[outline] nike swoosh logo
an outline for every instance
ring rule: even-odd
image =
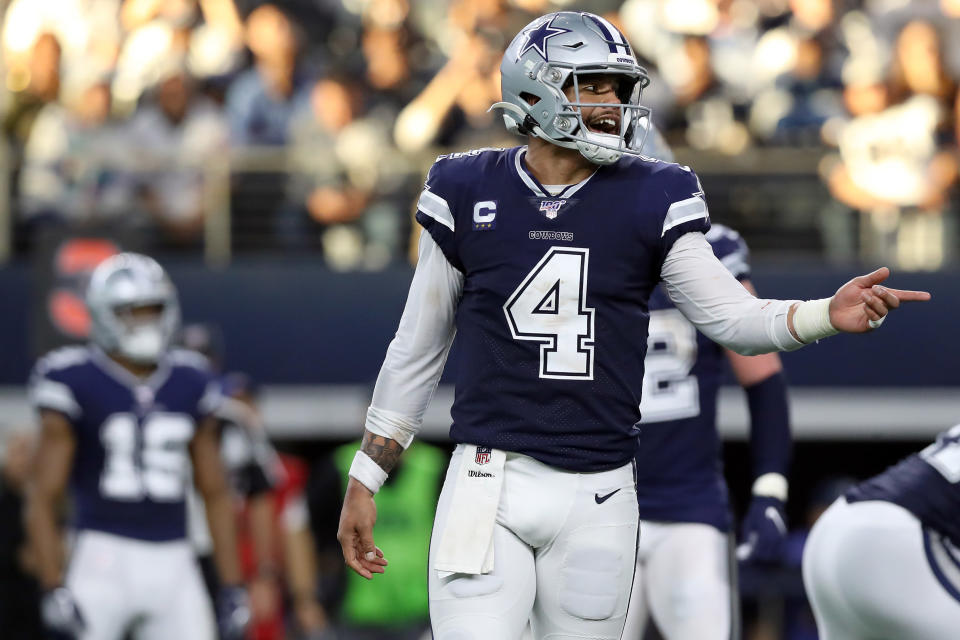
[[[600,494],[595,494],[595,500],[597,504],[601,504],[607,500],[615,494],[621,490],[617,489],[603,496],[598,495]]]

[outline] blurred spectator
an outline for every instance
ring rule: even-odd
[[[149,100],[143,102],[129,124],[129,142],[148,165],[143,173],[138,173],[137,191],[141,205],[165,237],[177,244],[192,245],[199,237],[203,227],[206,190],[203,168],[228,149],[228,133],[226,119],[214,103],[196,93],[195,83],[182,65],[171,63],[168,72],[154,88]]]
[[[129,160],[127,144],[120,130],[110,119],[111,99],[109,74],[103,70],[70,68],[63,91],[63,103],[48,103],[38,114],[24,150],[23,168],[20,178],[20,216],[33,225],[50,221],[75,223],[109,220],[124,224],[138,224],[138,220],[130,214],[131,195],[129,182],[121,169]]]
[[[299,113],[290,126],[292,171],[288,185],[288,204],[279,220],[281,237],[288,246],[305,246],[322,250],[328,263],[335,268],[379,268],[398,254],[401,241],[405,236],[405,220],[420,177],[393,145],[388,127],[392,113],[386,105],[377,105],[371,113],[364,110],[364,87],[352,79],[341,75],[318,79],[311,92],[310,110]]]
[[[924,21],[911,21],[900,30],[887,80],[864,83],[861,77],[849,77],[844,99],[853,118],[841,127],[837,136],[841,155],[824,163],[823,169],[832,194],[840,203],[863,214],[862,220],[868,240],[865,258],[869,260],[889,260],[907,268],[926,269],[939,267],[944,262],[948,241],[944,234],[944,221],[951,188],[957,177],[957,161],[954,149],[947,147],[950,129],[950,99],[954,94],[954,84],[944,70],[941,43],[934,25]]]
[[[0,626],[5,640],[35,640],[42,637],[42,633],[39,615],[39,595],[38,586],[31,575],[29,554],[26,547],[22,516],[23,506],[23,489],[32,456],[34,441],[33,435],[26,431],[16,431],[6,435],[2,467],[0,471]]]
[[[11,68],[8,72],[8,86],[22,89],[14,92],[4,117],[3,126],[4,133],[16,143],[17,147],[21,147],[25,144],[37,115],[44,106],[57,100],[59,96],[62,54],[61,46],[55,35],[48,31],[40,34],[33,46],[29,61],[24,69]]]
[[[228,91],[226,101],[232,142],[238,145],[281,145],[288,141],[287,135],[290,119],[297,110],[305,108],[309,100],[311,74],[300,54],[300,45],[293,23],[277,5],[265,4],[256,8],[246,19],[246,33],[247,43],[254,57],[254,67],[240,74]]]

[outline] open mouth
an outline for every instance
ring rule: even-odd
[[[597,133],[619,135],[619,119],[613,116],[603,116],[592,119],[587,125],[589,130]]]

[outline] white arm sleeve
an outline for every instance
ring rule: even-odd
[[[419,244],[419,259],[396,335],[389,346],[375,386],[372,401],[367,413],[365,428],[371,432],[397,441],[406,449],[422,425],[422,419],[436,388],[455,335],[455,313],[462,293],[464,278],[463,274],[451,265],[429,233],[422,231]]]
[[[708,337],[723,346],[743,355],[753,355],[779,350],[788,351],[798,349],[806,344],[793,337],[787,326],[787,315],[791,306],[799,301],[759,299],[750,294],[719,261],[702,233],[692,232],[679,237],[667,255],[661,272],[669,297],[686,318]]]

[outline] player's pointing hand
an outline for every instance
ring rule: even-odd
[[[341,545],[345,563],[363,578],[372,579],[372,573],[384,573],[384,568],[388,563],[380,549],[375,546],[373,539],[373,528],[376,521],[376,507],[372,492],[351,476],[348,483],[340,519],[337,537]]]
[[[919,301],[928,301],[932,295],[924,291],[900,290],[880,285],[890,274],[889,268],[883,267],[871,273],[854,278],[839,289],[829,302],[829,316],[831,324],[839,331],[854,333],[866,332],[877,327],[890,310],[898,308],[902,302]]]

